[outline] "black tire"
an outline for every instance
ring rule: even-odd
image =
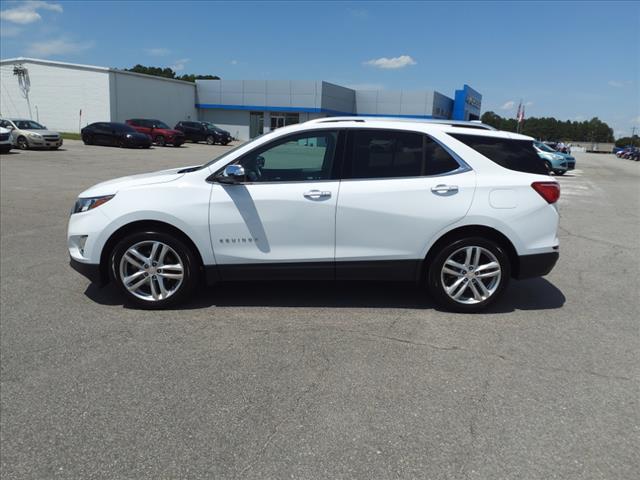
[[[182,146],[182,143],[175,143],[174,142],[173,147],[176,147],[177,148]]]
[[[154,138],[154,143],[159,146],[165,146],[166,144],[165,137],[161,135],[159,135]]]
[[[229,141],[225,141],[221,143],[223,144],[222,145],[226,146],[227,145],[231,142]]]
[[[11,148],[11,146],[3,146],[1,147],[0,148],[0,154],[6,154],[10,152]]]
[[[19,149],[23,150],[27,150],[29,147],[28,143],[25,137],[24,136],[20,136],[17,140],[16,143]]]
[[[561,176],[565,174],[567,172],[564,170],[556,170],[555,169],[554,174],[557,175]]]
[[[553,171],[551,163],[547,161],[545,161],[545,165],[549,174],[549,176],[552,172]]]
[[[211,135],[208,135],[205,139],[206,143],[209,145],[214,145],[215,143],[215,137]]]
[[[58,150],[59,146],[53,146],[55,147],[51,147],[50,150]]]
[[[93,143],[93,138],[92,136],[88,134],[84,134],[82,137],[82,141],[83,141],[85,145],[92,145]]]
[[[181,240],[172,235],[159,231],[134,232],[122,239],[113,250],[110,257],[110,275],[112,279],[122,293],[128,304],[145,309],[162,309],[171,307],[181,304],[189,298],[199,282],[199,264],[196,254]],[[163,299],[155,300],[146,300],[135,295],[126,288],[121,278],[120,265],[123,256],[128,249],[143,242],[160,242],[169,246],[175,253],[183,266],[183,277],[182,282],[171,295]],[[154,282],[148,275],[144,275],[149,278],[149,282]]]
[[[440,247],[428,268],[427,275],[427,286],[434,301],[447,310],[463,313],[475,313],[483,310],[496,301],[501,295],[508,284],[511,274],[511,267],[508,255],[500,244],[493,240],[480,237],[467,237],[456,239]],[[443,282],[443,269],[445,261],[458,250],[472,246],[481,247],[492,253],[500,267],[500,277],[489,297],[476,303],[462,303],[453,299],[446,291]],[[469,290],[468,286],[463,288],[464,291]],[[471,280],[472,283],[479,280]]]

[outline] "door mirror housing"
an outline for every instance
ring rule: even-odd
[[[231,184],[238,183],[242,182],[245,178],[245,169],[241,165],[237,165],[228,165],[223,171],[222,175],[220,175],[216,178],[218,182],[223,183]]]

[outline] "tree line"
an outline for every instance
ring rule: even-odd
[[[185,81],[194,82],[198,79],[205,80],[219,80],[220,77],[213,75],[201,75],[189,74],[177,75],[175,71],[168,67],[163,68],[161,67],[146,66],[138,64],[129,69],[123,69],[127,71],[138,73]]]
[[[574,141],[587,142],[610,143],[614,142],[613,129],[596,117],[581,122],[568,120],[564,121],[551,117],[533,117],[523,120],[520,133],[545,141]],[[490,111],[484,113],[481,118],[482,122],[501,130],[516,132],[518,124],[516,119],[502,117],[494,112]]]

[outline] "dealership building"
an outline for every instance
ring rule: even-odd
[[[366,90],[354,89],[319,80],[198,80],[194,83],[129,72],[118,69],[25,58],[0,60],[0,116],[34,119],[52,129],[65,132],[77,132],[85,125],[99,121],[122,122],[130,118],[155,118],[172,125],[182,120],[198,120],[209,121],[229,131],[235,138],[248,139],[273,129],[319,117],[342,115],[371,116],[395,116],[411,118],[469,120],[480,119],[482,95],[467,85],[456,91],[452,98],[434,90]]]

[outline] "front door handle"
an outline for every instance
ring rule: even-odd
[[[312,190],[308,191],[303,194],[305,198],[312,199],[316,200],[314,199],[326,198],[331,197],[331,192],[329,191]]]
[[[451,195],[456,193],[460,190],[459,189],[457,185],[450,185],[440,184],[431,188],[431,191],[436,194],[447,195],[445,194]]]

